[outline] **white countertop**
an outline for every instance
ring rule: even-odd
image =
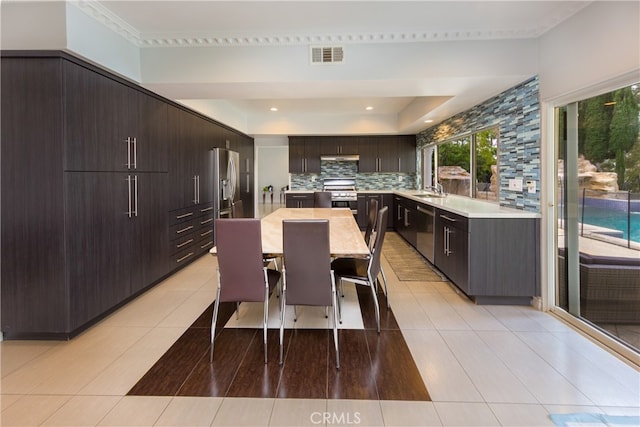
[[[357,190],[358,194],[380,194],[382,193],[398,195],[424,204],[429,205],[442,209],[470,218],[541,218],[539,213],[504,207],[494,203],[462,196],[454,195],[448,195],[442,198],[434,197],[419,197],[418,194],[425,193],[418,190]],[[315,190],[287,190],[286,194],[296,194],[313,193]]]
[[[541,218],[539,213],[504,207],[494,203],[466,197],[454,195],[448,195],[445,197],[427,197],[427,198],[416,196],[421,192],[418,190],[408,190],[404,191],[395,191],[394,194],[408,198],[415,201],[442,209],[470,218]]]

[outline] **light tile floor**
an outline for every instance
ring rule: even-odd
[[[204,256],[69,342],[7,341],[0,343],[1,367],[1,426],[8,426],[188,426],[300,426],[304,425],[419,426],[538,426],[553,425],[548,415],[552,413],[592,412],[613,415],[640,415],[640,373],[552,316],[527,307],[474,305],[445,282],[400,282],[385,259],[384,266],[389,280],[392,309],[433,400],[428,402],[162,397],[125,396],[127,392],[211,302],[214,294],[215,257]]]

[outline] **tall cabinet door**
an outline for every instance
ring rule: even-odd
[[[71,62],[64,61],[64,89],[67,94],[64,98],[67,121],[66,126],[66,159],[65,170],[76,171],[126,171],[131,169],[133,160],[132,144],[138,115],[138,93],[134,89]]]
[[[140,120],[137,124],[134,134],[135,140],[131,149],[135,157],[136,166],[135,171],[149,171],[168,172],[169,145],[168,124],[168,104],[144,93],[138,95],[138,116]]]
[[[132,220],[134,224],[134,241],[132,245],[131,268],[132,275],[131,280],[131,291],[134,293],[153,283],[169,273],[170,269],[169,261],[169,230],[168,217],[166,213],[168,209],[167,204],[168,197],[167,193],[168,173],[141,173],[131,176],[136,180],[132,197],[134,206]]]
[[[67,231],[67,270],[69,289],[69,297],[70,327],[71,331],[130,296],[130,283],[132,248],[134,225],[130,212],[133,207],[131,197],[133,189],[127,173],[99,173],[65,172],[66,208],[65,227]]]

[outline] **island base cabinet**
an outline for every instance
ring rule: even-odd
[[[461,290],[478,304],[507,304],[530,305],[533,296],[540,295],[539,275],[539,220],[534,218],[468,218],[443,210],[436,209],[434,241],[435,251],[434,264],[443,273]]]

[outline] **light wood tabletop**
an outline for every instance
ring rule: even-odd
[[[355,219],[350,209],[346,208],[281,208],[266,216],[261,219],[263,253],[271,255],[282,255],[283,248],[282,220],[309,219],[328,219],[330,226],[330,246],[331,256],[338,257],[350,256],[355,257],[368,257],[370,253]]]

